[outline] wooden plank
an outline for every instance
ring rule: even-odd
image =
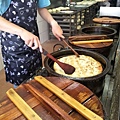
[[[26,88],[35,96],[38,100],[41,99],[46,103],[48,104],[46,105],[48,105],[53,109],[66,120],[73,120],[73,118],[69,115],[62,109],[56,104],[48,97],[47,97],[43,94],[41,93],[36,89],[30,85],[29,84],[25,84]]]
[[[103,120],[103,118],[102,118],[87,108],[73,98],[59,88],[53,84],[43,77],[41,76],[36,76],[35,79],[37,81],[47,88],[55,94],[65,102],[76,110],[86,118],[86,119],[91,120]]]
[[[12,101],[8,99],[9,102],[4,101],[6,102],[4,104],[2,101],[0,108],[0,120],[4,120],[2,119],[7,120],[14,120],[15,119],[16,120],[16,118],[20,118],[18,117],[23,116],[22,112],[16,107],[15,106],[13,102],[10,102]],[[36,107],[39,103],[39,101],[33,97],[31,98],[26,100],[26,101],[30,106],[32,108]],[[25,99],[30,97],[28,96],[28,94]]]
[[[99,23],[106,23],[113,24],[120,23],[120,19],[107,17],[102,17],[100,18],[94,18],[93,21]]]
[[[98,43],[104,42],[103,43],[113,42],[113,39],[109,39],[97,40],[88,40],[90,39],[86,40],[82,41],[84,40],[79,41],[81,40],[77,41],[72,41],[69,43],[76,45],[85,44]]]
[[[90,39],[88,40],[93,39],[103,39],[107,37],[107,35],[80,35],[76,36],[70,36],[69,38],[70,42],[72,40],[85,40]]]
[[[18,107],[13,107],[15,108],[12,108],[8,111],[7,111],[2,114],[0,114],[0,120],[13,120],[20,116],[22,113],[16,108]],[[9,107],[8,105],[7,107]]]
[[[43,120],[33,111],[35,110],[32,110],[30,106],[15,92],[13,88],[10,88],[6,93],[9,98],[17,107],[25,116],[28,120]]]

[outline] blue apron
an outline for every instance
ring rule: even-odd
[[[30,78],[34,75],[36,70],[40,69],[40,68],[42,65],[42,59],[39,49],[35,50],[33,50],[25,44],[25,43],[18,35],[12,34],[5,32],[2,31],[1,34],[1,40],[3,59],[6,77],[6,81],[16,85],[19,85],[24,81]],[[11,3],[8,9],[3,15],[2,17],[3,17],[8,20],[15,24],[20,26],[39,37],[37,25],[36,21],[37,11],[37,0],[11,0]]]

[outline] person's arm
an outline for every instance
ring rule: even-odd
[[[26,44],[33,49],[37,49],[39,46],[40,50],[41,51],[42,51],[42,47],[41,47],[39,38],[30,32],[19,26],[14,24],[0,16],[0,23],[3,23],[1,24],[0,25],[0,31],[4,31],[10,33],[20,36],[22,40],[23,39],[25,41],[25,45]],[[34,47],[33,45],[34,43]]]
[[[47,22],[51,25],[52,29],[52,31],[55,37],[59,40],[62,38],[64,38],[62,29],[61,28],[58,24],[53,18],[46,8],[38,8],[38,11],[41,17]]]

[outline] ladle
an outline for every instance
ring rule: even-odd
[[[68,64],[64,63],[63,63],[59,61],[50,54],[44,49],[43,50],[43,55],[45,55],[51,59],[55,62],[63,69],[66,74],[72,74],[75,70],[76,69],[72,66]]]

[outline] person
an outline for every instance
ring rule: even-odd
[[[109,0],[103,0],[102,2],[101,0],[100,6],[109,7],[110,7],[110,3]]]
[[[62,29],[47,10],[46,7],[50,5],[50,1],[48,0],[1,0],[0,3],[0,39],[2,52],[4,65],[6,77],[6,81],[7,81],[17,86],[19,85],[30,78],[34,75],[36,70],[40,69],[41,66],[42,68],[42,56],[41,58],[42,47],[40,43],[38,31],[37,22],[36,24],[37,10],[41,17],[45,20],[51,25],[52,31],[55,37],[59,40],[62,38],[64,38]]]
[[[62,0],[62,3],[63,7],[66,7],[66,4],[67,0]]]
[[[116,7],[117,5],[117,0],[109,0],[110,4],[110,7]]]

